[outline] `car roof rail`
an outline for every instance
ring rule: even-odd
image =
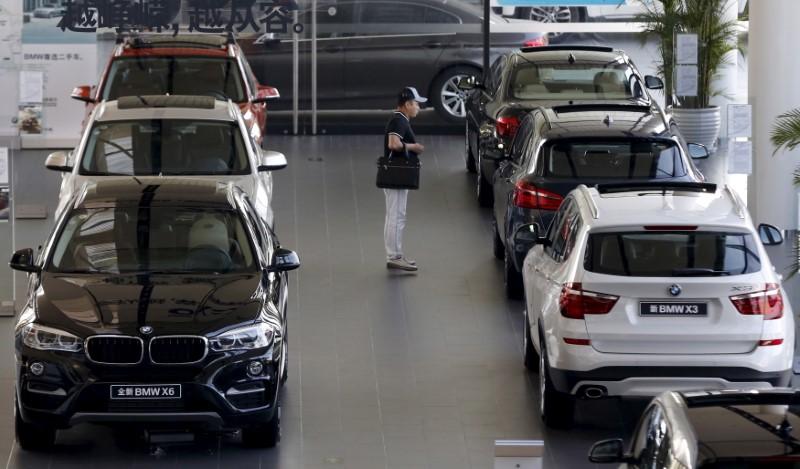
[[[726,185],[725,190],[727,191],[734,203],[738,217],[745,220],[747,212],[746,206],[739,196],[730,186]]]
[[[195,35],[181,34],[174,36],[170,34],[164,34],[142,35],[136,34],[129,37],[123,37],[124,44],[130,48],[137,49],[168,47],[188,47],[204,49],[225,49],[230,45],[235,43],[235,39],[232,34],[224,35]]]
[[[585,104],[570,104],[554,106],[553,105],[552,110],[557,113],[581,112],[590,111],[621,111],[645,113],[649,114],[653,112],[653,110],[650,106],[639,104],[596,103],[598,104],[583,103]]]
[[[662,182],[654,181],[650,182],[644,181],[639,182],[611,183],[596,185],[597,192],[601,194],[623,192],[648,191],[660,191],[664,192],[671,191],[681,191],[711,193],[716,192],[717,185],[712,183],[675,181],[666,181]]]
[[[555,51],[578,51],[601,52],[613,52],[616,50],[612,47],[602,46],[578,45],[552,45],[554,46],[526,47],[521,47],[519,51],[526,52]]]
[[[593,197],[589,188],[585,184],[581,184],[576,188],[586,200],[587,203],[592,214],[593,219],[599,219],[599,209]]]
[[[173,95],[151,95],[147,96],[128,96],[120,97],[117,101],[117,108],[121,110],[132,109],[161,108],[169,107],[176,108],[205,109],[214,109],[216,104],[216,99],[211,96]]]

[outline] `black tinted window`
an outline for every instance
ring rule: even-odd
[[[542,150],[543,175],[552,178],[575,179],[664,179],[686,176],[686,172],[678,146],[672,141],[651,141],[647,140],[591,141],[575,140],[577,141],[554,141],[544,146]]]
[[[430,8],[425,8],[425,22],[431,24],[429,23],[440,24],[455,24],[460,23],[460,19],[456,16],[438,9]]]
[[[585,270],[593,272],[612,275],[649,277],[737,275],[760,271],[760,262],[755,242],[749,234],[714,232],[654,232],[596,233],[590,234],[585,259]]]
[[[575,99],[584,101],[591,100],[619,100],[628,99],[635,96],[631,85],[632,69],[625,64],[591,63],[579,63],[571,64],[563,62],[549,63],[539,63],[523,62],[515,68],[509,81],[509,93],[512,98],[529,100],[542,99],[570,100]]]
[[[425,22],[425,8],[421,6],[411,4],[391,3],[366,3],[362,5],[361,23],[421,23]]]

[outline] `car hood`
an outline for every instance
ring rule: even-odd
[[[36,298],[37,322],[69,331],[83,337],[100,333],[138,335],[138,329],[145,325],[153,327],[156,334],[209,334],[237,324],[250,322],[259,317],[265,295],[259,273],[216,275],[111,275],[105,276],[44,273]]]

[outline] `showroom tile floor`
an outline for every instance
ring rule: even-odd
[[[308,138],[270,137],[270,149],[284,151],[290,162],[289,168],[275,175],[276,228],[284,245],[299,252],[303,267],[293,275],[289,317],[290,372],[283,402],[283,442],[274,450],[245,450],[231,437],[151,452],[135,435],[95,426],[81,426],[59,434],[58,449],[52,454],[22,453],[12,442],[13,359],[0,360],[0,399],[6,403],[0,415],[0,455],[8,454],[7,467],[21,468],[118,467],[257,467],[291,469],[436,469],[491,468],[494,439],[546,439],[546,468],[594,468],[585,458],[592,441],[629,433],[642,404],[634,402],[584,402],[579,408],[580,427],[568,432],[545,431],[536,416],[537,394],[534,377],[523,370],[521,346],[522,304],[503,298],[501,265],[492,257],[488,210],[478,209],[472,195],[472,180],[463,169],[463,137],[420,137],[428,149],[423,160],[422,189],[409,197],[406,254],[420,262],[418,275],[395,274],[385,269],[382,234],[385,199],[374,185],[374,161],[381,147],[381,136]],[[11,319],[2,319],[5,343],[11,344]]]

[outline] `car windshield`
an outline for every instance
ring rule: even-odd
[[[80,174],[87,175],[241,175],[250,173],[249,159],[245,143],[237,123],[224,121],[205,121],[170,119],[147,119],[145,120],[100,122],[95,125],[87,142],[80,165]]]
[[[638,140],[626,139],[624,140],[572,140],[564,141],[556,140],[544,145],[540,159],[543,166],[542,174],[547,177],[569,179],[666,179],[687,176],[687,171],[682,160],[678,145],[671,141]]]
[[[253,252],[241,219],[235,211],[208,208],[123,206],[91,209],[79,209],[72,212],[58,238],[49,268],[51,272],[74,273],[115,273],[138,272],[180,273],[212,273],[252,271],[255,264]]]
[[[741,275],[760,271],[761,265],[756,245],[750,234],[742,233],[710,232],[651,231],[647,232],[590,233],[584,260],[584,268],[588,271],[602,274],[641,277],[674,277],[699,276]]]
[[[241,102],[246,100],[242,78],[236,61],[231,58],[193,57],[137,57],[116,58],[112,63],[102,95],[103,100],[112,100],[124,96],[161,95],[202,95]]]
[[[516,66],[511,76],[508,91],[512,99],[535,100],[578,100],[582,101],[603,100],[625,100],[646,98],[642,85],[629,66],[623,63],[575,63],[525,62]]]

